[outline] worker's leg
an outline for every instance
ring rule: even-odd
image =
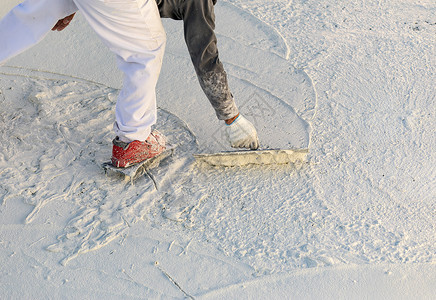
[[[117,56],[119,69],[124,72],[124,80],[122,89],[119,95],[116,107],[116,122],[114,126],[115,131],[122,141],[146,140],[150,133],[151,127],[156,121],[156,84],[160,73],[164,51],[166,38],[155,0],[74,0],[77,6],[92,27],[107,45]]]

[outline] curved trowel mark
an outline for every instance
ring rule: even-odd
[[[252,47],[270,51],[278,55],[286,60],[288,60],[290,56],[290,47],[281,33],[273,26],[231,3],[222,1],[217,3],[215,12],[216,16],[216,24],[218,32],[225,32],[236,41],[241,42]],[[238,19],[239,23],[232,22],[228,22],[229,19]],[[244,31],[240,29],[244,27]],[[236,27],[235,24],[239,24]]]

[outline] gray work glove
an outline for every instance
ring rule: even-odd
[[[251,122],[250,122],[241,115],[239,115],[230,125],[226,125],[226,135],[228,140],[233,148],[249,148],[253,150],[258,149],[259,146],[259,142],[256,129]]]

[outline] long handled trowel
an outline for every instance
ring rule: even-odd
[[[258,165],[277,164],[282,164],[293,163],[305,160],[308,153],[308,149],[266,149],[264,150],[254,150],[230,151],[214,153],[209,153],[195,154],[194,156],[197,161],[206,163],[215,166],[242,166],[252,164]]]

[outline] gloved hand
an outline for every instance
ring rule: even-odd
[[[256,129],[251,122],[250,122],[241,115],[239,115],[230,125],[226,125],[226,132],[227,138],[233,148],[249,148],[253,150],[258,149],[259,143]]]

